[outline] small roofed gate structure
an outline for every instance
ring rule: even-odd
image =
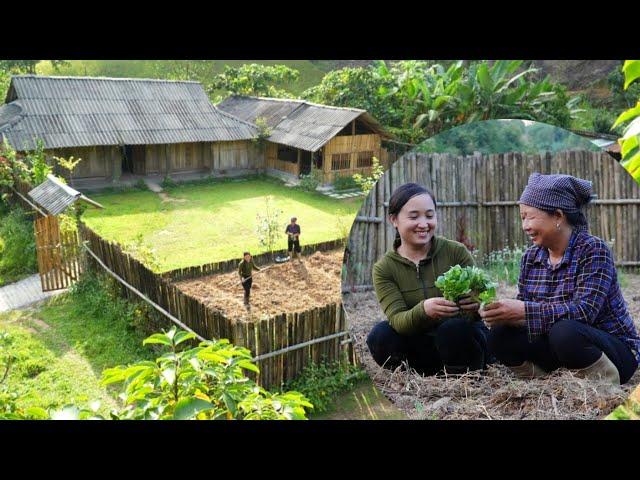
[[[350,176],[355,173],[370,174],[374,156],[384,165],[388,156],[386,151],[382,146],[382,140],[392,138],[373,117],[363,109],[344,108],[321,105],[299,100],[241,96],[233,95],[217,105],[219,109],[258,127],[260,123],[265,126],[269,134],[265,150],[265,168],[272,173],[284,172],[295,177],[309,174],[313,166],[321,170],[324,183],[331,183],[339,176]]]
[[[44,292],[67,288],[74,282],[78,280],[82,269],[82,263],[80,259],[80,245],[78,231],[61,231],[58,219],[58,215],[62,213],[70,206],[79,200],[99,208],[103,207],[77,191],[62,183],[54,175],[48,175],[47,180],[30,191],[28,195],[33,201],[47,215],[35,217],[34,222],[37,260],[42,289]]]

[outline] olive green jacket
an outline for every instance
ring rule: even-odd
[[[422,301],[435,297],[442,297],[442,293],[435,285],[436,279],[454,265],[469,266],[474,264],[473,258],[464,245],[458,242],[434,236],[432,240],[432,246],[426,257],[417,264],[399,254],[394,250],[387,252],[384,257],[375,264],[373,270],[373,282],[377,297],[390,324],[395,331],[404,335],[408,335],[426,332],[433,329],[439,324],[440,320],[426,316]]]
[[[243,278],[246,278],[252,275],[252,270],[260,271],[260,268],[257,267],[253,261],[253,259],[249,262],[247,262],[243,259],[239,264],[238,271],[239,275]]]

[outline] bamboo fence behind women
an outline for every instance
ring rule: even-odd
[[[617,265],[635,271],[640,267],[640,238],[638,224],[640,213],[640,187],[615,159],[603,152],[575,150],[562,152],[540,154],[509,153],[490,155],[455,156],[448,154],[426,153],[410,153],[397,160],[378,182],[363,203],[349,236],[347,262],[343,278],[343,290],[366,288],[372,284],[371,275],[373,264],[392,248],[395,231],[388,219],[388,201],[394,190],[403,183],[414,182],[424,185],[433,191],[437,201],[438,226],[437,234],[450,239],[460,240],[462,231],[480,255],[503,249],[526,246],[528,242],[522,229],[517,202],[531,173],[538,172],[543,174],[562,173],[590,180],[598,197],[586,210],[591,233],[611,243]]]

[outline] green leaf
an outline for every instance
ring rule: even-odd
[[[477,77],[481,87],[487,91],[493,91],[493,81],[491,78],[487,65],[483,63],[478,68],[477,73]]]
[[[183,398],[177,402],[173,418],[177,420],[186,420],[194,418],[201,412],[215,408],[215,407],[212,403],[199,398],[192,397],[194,398]]]
[[[178,345],[188,340],[197,338],[195,334],[191,332],[184,331],[180,331],[175,335],[174,340],[175,345]]]
[[[175,368],[168,368],[164,370],[163,370],[161,374],[167,383],[172,384],[174,383],[176,377],[175,373]]]
[[[625,77],[624,87],[625,91],[631,83],[640,77],[640,60],[625,60],[624,64],[622,69]]]
[[[640,136],[640,116],[636,118],[625,128],[624,132],[623,139],[628,139],[631,137],[636,136]]]
[[[240,360],[237,365],[247,370],[253,371],[254,372],[259,373],[259,368],[248,360]]]
[[[40,420],[49,418],[49,415],[47,411],[42,408],[38,407],[30,407],[25,410],[26,415],[30,418],[32,419],[36,419]]]
[[[616,120],[611,128],[612,131],[614,129],[619,125],[632,119],[640,116],[640,100],[636,105],[636,106],[625,111],[620,114]]]
[[[143,345],[152,344],[161,344],[169,346],[173,345],[172,344],[171,338],[170,338],[165,334],[159,333],[157,333],[152,335],[143,341]]]

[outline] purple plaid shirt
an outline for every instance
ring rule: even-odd
[[[525,318],[531,336],[547,334],[554,323],[566,319],[576,320],[607,332],[621,339],[631,348],[637,361],[640,362],[640,337],[629,313],[618,282],[612,254],[605,242],[585,231],[572,233],[569,244],[560,263],[553,268],[549,263],[548,249],[533,245],[525,253],[522,259],[518,285],[519,291],[517,298],[525,302]]]

